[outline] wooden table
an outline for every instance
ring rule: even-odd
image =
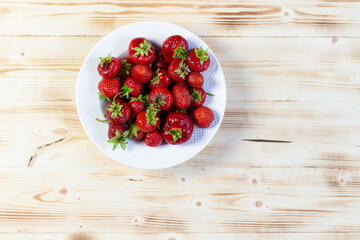
[[[9,0],[0,2],[1,117],[0,125],[0,239],[73,240],[128,239],[135,240],[235,239],[258,240],[322,239],[327,240],[360,239],[360,2],[330,0],[256,1],[153,1],[39,0],[33,1]],[[228,96],[227,107],[223,123],[215,138],[200,154],[182,165],[165,170],[149,171],[130,168],[109,159],[91,143],[80,124],[75,104],[75,87],[80,66],[93,45],[112,30],[129,23],[144,20],[163,20],[180,25],[196,33],[212,48],[222,65],[226,77]]]

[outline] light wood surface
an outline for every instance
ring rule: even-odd
[[[107,1],[41,0],[31,1],[9,0],[0,3],[0,239],[72,240],[129,239],[140,240],[231,239],[264,240],[315,239],[338,240],[360,239],[360,1],[319,0],[277,1]],[[215,138],[200,154],[182,165],[165,170],[149,171],[126,167],[108,158],[91,143],[80,124],[76,110],[75,89],[78,72],[84,58],[97,41],[114,29],[132,21],[159,20],[171,22],[187,28],[202,37],[216,54],[225,72],[228,95],[227,107],[223,123]]]

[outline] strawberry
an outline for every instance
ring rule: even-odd
[[[154,106],[155,107],[161,110],[166,110],[170,108],[173,103],[173,96],[171,92],[167,89],[163,87],[158,87],[151,90],[151,92],[149,94],[149,100]]]
[[[163,139],[159,130],[156,130],[150,133],[147,133],[144,140],[145,144],[150,147],[155,147],[160,146],[163,141]]]
[[[183,82],[185,81],[189,71],[189,69],[187,65],[184,60],[178,59],[174,59],[176,60],[172,60],[168,67],[168,73],[171,78],[172,79],[177,82]]]
[[[204,104],[204,103],[206,99],[206,92],[201,88],[192,88],[191,90],[190,88],[191,100],[191,106],[194,107],[198,107]]]
[[[185,109],[189,107],[191,103],[191,97],[188,90],[185,86],[178,84],[172,88],[172,92],[174,99],[175,104],[178,109]]]
[[[198,87],[201,88],[204,82],[204,79],[201,73],[197,72],[190,72],[188,76],[187,83],[188,81],[188,84],[194,87]]]
[[[135,63],[133,63],[129,57],[125,57],[121,59],[121,68],[118,74],[118,77],[122,78],[120,79],[125,79],[129,77],[131,75],[131,71],[132,69],[135,65]]]
[[[172,35],[165,40],[162,45],[162,51],[161,51],[164,57],[167,62],[171,62],[174,58],[174,55],[176,55],[175,58],[182,58],[184,59],[182,55],[179,55],[180,53],[187,52],[186,50],[188,49],[188,42],[182,36],[178,35]]]
[[[121,89],[121,94],[122,96],[127,98],[127,100],[130,96],[133,97],[138,97],[143,91],[143,85],[134,80],[132,77],[130,77],[125,80],[124,84]]]
[[[158,68],[163,69],[167,69],[168,65],[168,64],[165,59],[161,52],[156,56],[156,57],[153,63],[152,62],[152,66],[153,70],[160,69]]]
[[[129,133],[128,129],[124,126],[120,124],[111,123],[109,124],[108,135],[109,139],[108,142],[114,144],[113,149],[114,150],[116,149],[119,144],[123,150],[125,150],[127,142],[126,141],[126,137],[127,137]]]
[[[135,123],[134,123],[129,126],[129,138],[135,140],[140,140],[144,138],[146,134],[146,133],[140,130]]]
[[[158,69],[155,71],[155,75],[148,84],[151,89],[153,89],[157,87],[168,87],[171,82],[171,80],[166,70],[162,69]]]
[[[155,59],[156,55],[156,51],[155,49],[150,42],[147,39],[140,37],[134,39],[130,42],[128,50],[130,58],[134,63],[138,64],[142,63],[144,64],[148,64],[152,63]]]
[[[120,99],[117,99],[110,104],[109,104],[106,110],[106,116],[109,121],[113,123],[120,124],[125,122],[129,120],[131,115],[131,110],[129,104],[128,104],[124,101]]]
[[[193,124],[190,118],[187,114],[180,112],[174,112],[167,116],[162,129],[162,135],[165,141],[170,144],[174,145],[181,144],[186,142],[191,138],[193,131]]]
[[[187,58],[186,56],[186,61],[189,67],[192,71],[198,72],[202,72],[208,69],[210,65],[210,58],[208,54],[206,53],[208,49],[207,49],[204,51],[201,46],[200,48],[191,49],[189,52]]]
[[[106,78],[114,78],[119,72],[121,67],[121,63],[119,59],[111,56],[111,52],[107,57],[103,58],[104,57],[100,57],[100,61],[97,69],[101,77]]]
[[[98,88],[100,92],[97,94],[99,94],[101,99],[107,99],[105,100],[111,101],[112,98],[120,92],[120,82],[117,78],[113,78],[109,79],[103,78],[98,84]]]
[[[153,74],[151,68],[146,64],[139,64],[135,65],[131,72],[132,77],[139,83],[141,84],[145,84],[146,83],[152,78]]]
[[[208,108],[204,106],[201,106],[194,110],[193,115],[193,119],[196,125],[201,128],[208,128],[211,124],[214,119],[214,114],[211,109]]]
[[[158,112],[156,110],[148,109],[145,111],[143,111],[138,114],[136,118],[136,124],[139,129],[143,131],[148,133],[149,132],[155,131],[160,124],[160,120]]]
[[[130,107],[132,111],[131,112],[131,118],[136,118],[136,117],[140,112],[144,110],[144,104],[142,98],[142,94],[141,94],[136,98],[132,97],[129,102]]]

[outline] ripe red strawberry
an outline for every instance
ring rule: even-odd
[[[134,123],[129,126],[129,138],[135,140],[140,140],[144,138],[146,134],[146,133],[142,131],[137,127],[135,123]]]
[[[121,79],[125,79],[129,77],[131,75],[131,71],[132,69],[135,65],[135,63],[133,63],[129,57],[125,57],[121,59],[121,68],[118,74],[118,75]]]
[[[171,82],[171,80],[166,70],[162,69],[157,69],[155,72],[155,77],[151,79],[151,80],[148,84],[151,89],[153,89],[157,87],[168,87]]]
[[[168,115],[168,116],[165,121],[163,127],[162,131],[162,135],[165,141],[170,144],[174,145],[181,144],[186,142],[191,138],[193,131],[193,124],[190,118],[187,114],[180,112],[175,112]]]
[[[163,139],[159,130],[156,130],[150,133],[147,133],[145,138],[144,141],[147,146],[152,147],[156,147],[160,145],[163,141]]]
[[[98,88],[100,92],[97,94],[99,94],[101,99],[105,99],[109,101],[111,101],[114,97],[114,96],[120,92],[120,82],[117,78],[113,78],[109,79],[103,78],[98,84]]]
[[[170,77],[175,81],[179,82],[183,82],[185,81],[189,71],[189,69],[187,65],[184,60],[178,59],[172,60],[168,67],[168,72]]]
[[[167,62],[171,62],[174,58],[174,53],[175,55],[176,51],[180,52],[184,52],[180,50],[186,50],[185,53],[188,48],[188,42],[182,36],[178,35],[172,35],[165,40],[162,45],[162,53]],[[180,58],[182,57],[177,55],[176,58]]]
[[[155,59],[156,55],[156,50],[148,40],[142,37],[141,37],[133,39],[130,43],[128,50],[130,58],[134,63],[139,64],[141,63],[148,64],[152,63]]]
[[[188,90],[185,86],[178,84],[172,88],[172,92],[174,99],[175,104],[178,109],[185,109],[189,107],[191,103],[191,97]]]
[[[121,67],[121,63],[119,59],[111,56],[111,52],[107,57],[104,58],[100,57],[100,62],[97,69],[101,77],[106,78],[114,78],[119,72]]]
[[[208,49],[207,49],[204,51],[201,46],[200,48],[197,48],[189,50],[188,56],[186,57],[186,61],[188,65],[191,70],[196,72],[200,72],[204,71],[208,69],[210,65],[210,58],[208,54],[206,53]]]
[[[204,103],[206,99],[206,92],[201,88],[192,88],[191,90],[190,88],[191,100],[191,106],[194,107],[198,107],[204,104]]]
[[[114,150],[116,149],[119,144],[123,150],[125,150],[127,142],[126,141],[126,137],[128,136],[129,132],[127,128],[121,124],[110,123],[109,125],[108,134],[109,139],[108,142],[114,144],[113,149]]]
[[[201,106],[194,110],[193,114],[193,118],[196,125],[201,128],[208,128],[211,124],[214,119],[214,114],[211,109],[208,108],[204,106]]]
[[[130,106],[132,111],[131,112],[131,118],[136,118],[136,117],[140,112],[144,110],[144,104],[142,98],[142,94],[141,94],[137,97],[139,98],[131,98],[130,102],[129,100],[129,104]]]
[[[161,52],[156,56],[156,57],[153,63],[152,62],[152,66],[153,70],[160,69],[164,69],[166,70],[168,66],[168,61],[167,63],[164,57]]]
[[[129,104],[128,104],[122,100],[118,99],[117,99],[110,104],[109,104],[106,110],[106,116],[109,121],[117,124],[121,124],[125,122],[130,119],[131,114],[131,110]]]
[[[155,107],[161,110],[166,110],[170,108],[173,103],[173,96],[171,92],[167,89],[163,87],[157,87],[159,88],[154,88],[149,94],[149,99],[150,103],[154,105],[154,107]]]
[[[160,119],[158,114],[157,111],[156,111],[149,109],[145,110],[147,111],[143,111],[138,114],[136,118],[136,124],[139,129],[145,132],[150,132],[155,131],[160,124]]]
[[[187,83],[188,81],[188,84],[194,87],[198,87],[201,88],[204,82],[204,79],[201,73],[197,72],[190,72],[188,76]]]
[[[144,84],[148,82],[153,76],[151,68],[146,64],[139,64],[135,65],[131,72],[132,77],[139,83]]]
[[[138,97],[143,91],[143,85],[134,80],[132,77],[130,77],[126,79],[122,88],[121,89],[121,95],[124,97],[129,98],[129,96],[134,97]]]

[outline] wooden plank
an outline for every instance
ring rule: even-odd
[[[353,132],[359,132],[359,75],[360,45],[356,38],[340,38],[335,42],[330,38],[264,38],[244,37],[228,38],[204,37],[205,41],[213,48],[224,69],[228,86],[228,102],[224,121],[217,136],[205,150],[183,166],[212,167],[218,166],[235,167],[251,166],[288,167],[359,167],[358,159],[360,152],[359,143],[360,135]],[[3,39],[0,48],[0,63],[1,88],[8,90],[2,92],[0,104],[1,108],[0,125],[1,139],[0,156],[9,160],[0,162],[2,167],[27,167],[31,161],[31,166],[65,168],[69,166],[83,168],[92,167],[111,168],[119,164],[105,156],[92,145],[80,125],[75,106],[75,86],[79,68],[88,51],[99,38],[95,37],[26,37],[12,37]],[[28,124],[19,124],[17,119],[28,119]],[[214,150],[222,151],[222,161],[218,161],[219,156]],[[232,52],[226,46],[232,46]],[[276,142],[265,142],[271,140]]]
[[[233,240],[243,239],[254,240],[261,240],[265,239],[272,240],[305,239],[312,240],[324,239],[333,240],[344,240],[359,239],[360,234],[356,233],[294,233],[296,234],[288,233],[274,233],[276,234],[260,233],[249,234],[243,233],[238,233],[234,234],[230,233],[177,233],[152,234],[132,233],[96,233],[81,231],[73,234],[15,234],[2,234],[1,236],[3,240],[13,240],[15,236],[19,240],[50,240],[48,239],[57,240],[95,240],[112,239],[151,240],[174,240],[199,239],[216,240],[220,239]]]
[[[157,20],[171,22],[185,27],[201,36],[359,36],[360,22],[358,16],[360,5],[358,1],[349,1],[345,2],[337,1],[294,1],[290,2],[276,1],[265,3],[261,1],[243,1],[239,2],[229,1],[205,1],[195,3],[191,1],[158,1],[154,2],[142,1],[123,1],[119,2],[105,1],[89,1],[85,3],[80,1],[57,1],[53,3],[44,0],[42,1],[1,1],[1,23],[0,35],[19,35],[23,36],[34,35],[89,35],[102,36],[122,25],[136,21]]]
[[[321,232],[344,233],[358,233],[360,228],[358,198],[359,200],[360,170],[338,170],[295,168],[290,169],[262,168],[251,171],[245,168],[220,168],[192,171],[188,168],[179,168],[151,172],[123,168],[104,171],[82,171],[75,168],[60,172],[56,169],[22,168],[1,170],[0,186],[2,207],[0,211],[0,233],[16,233],[20,231],[27,233],[72,233],[80,231],[99,233],[151,233],[155,234],[172,232],[181,233],[256,233],[264,232],[273,233],[317,233]]]

